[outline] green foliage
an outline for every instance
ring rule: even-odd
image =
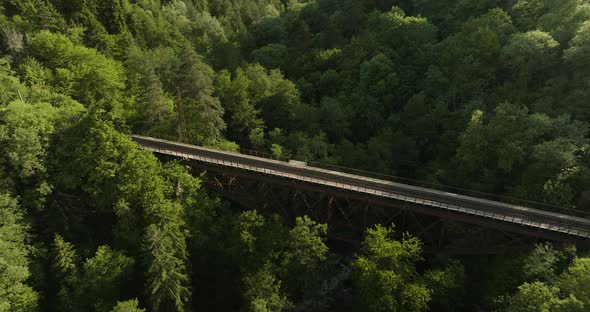
[[[436,268],[425,272],[423,280],[429,288],[432,289],[432,303],[430,306],[430,310],[445,311],[452,311],[455,309],[461,308],[463,304],[465,292],[464,286],[466,277],[464,266],[458,260],[450,260],[441,268]]]
[[[255,128],[250,131],[250,133],[248,137],[251,144],[255,147],[259,147],[263,146],[265,142],[264,137],[264,130],[261,128]]]
[[[546,62],[557,61],[552,56],[559,44],[554,40],[550,34],[537,30],[524,33],[518,33],[512,36],[509,43],[502,49],[507,58],[506,60],[508,64],[518,66],[526,67],[528,69],[533,69]]]
[[[121,64],[100,54],[96,50],[77,45],[64,35],[52,33],[48,31],[41,31],[33,37],[31,43],[30,54],[38,60],[45,66],[53,71],[53,79],[50,84],[59,92],[72,97],[92,109],[103,108],[111,112],[114,117],[124,117],[123,96],[122,92],[125,86],[124,81],[124,72]]]
[[[6,193],[0,193],[0,311],[28,312],[37,310],[38,306],[39,294],[26,283],[31,274],[29,270],[29,259],[31,248],[27,244],[27,234],[29,227],[23,223],[23,213],[18,205],[17,201]]]
[[[392,238],[394,231],[393,227],[388,228],[378,225],[374,228],[368,229],[363,243],[361,252],[354,261],[353,279],[359,294],[359,304],[368,311],[395,311],[399,310],[412,311],[426,311],[433,292],[420,280],[414,264],[421,259],[421,244],[418,239],[406,234],[401,241],[397,241]]]
[[[229,72],[225,71],[221,71],[218,76],[216,82],[216,91],[230,116],[229,128],[230,134],[237,135],[262,126],[262,121],[259,117],[259,111],[252,100],[259,100],[257,96],[252,92],[264,92],[264,90],[256,89],[249,87],[253,83],[242,68],[237,70],[235,77],[232,78]]]
[[[252,56],[255,61],[260,64],[267,68],[280,68],[285,59],[287,55],[287,47],[281,44],[270,44],[257,49],[252,52]]]
[[[544,14],[539,17],[537,21],[537,27],[542,30],[551,33],[555,39],[563,45],[570,41],[574,36],[576,30],[580,25],[582,23],[590,18],[590,11],[587,5],[584,1],[576,0],[569,0],[567,1],[547,1],[540,9]]]
[[[446,38],[440,44],[441,51],[439,61],[442,71],[450,82],[448,95],[459,98],[462,102],[467,102],[485,97],[486,90],[491,90],[495,83],[495,78],[499,69],[498,65],[502,47],[507,43],[510,35],[514,33],[514,28],[507,13],[500,9],[494,9],[480,17],[469,20],[462,27],[460,31]]]
[[[584,172],[568,169],[580,161],[579,155],[587,146],[585,135],[587,126],[571,120],[566,116],[552,118],[543,114],[529,114],[526,107],[503,102],[495,110],[495,114],[486,119],[482,111],[474,111],[470,123],[461,138],[461,143],[457,151],[457,158],[461,167],[458,172],[471,172],[462,178],[481,183],[480,187],[494,192],[499,188],[495,184],[511,184],[510,177],[517,173],[522,177],[521,184],[512,184],[512,188],[517,196],[528,198],[539,198],[540,193],[547,202],[564,205],[572,201],[574,192],[567,180]],[[557,188],[549,187],[554,184],[563,186]],[[480,165],[494,163],[489,167]]]
[[[119,302],[113,308],[110,312],[145,312],[145,309],[142,309],[138,307],[138,303],[139,304],[137,299],[134,299],[130,300]]]
[[[270,127],[280,126],[287,127],[293,126],[300,103],[298,90],[293,83],[288,80],[277,70],[268,71],[259,64],[254,65],[247,65],[239,68],[233,76],[227,71],[221,71],[217,78],[216,85],[216,91],[229,114],[229,137],[244,140],[253,131],[264,126],[264,119]]]
[[[275,159],[280,159],[283,154],[283,151],[281,145],[276,144],[272,144],[271,147],[271,153]]]
[[[0,159],[0,164],[3,172],[0,176],[4,183],[3,187],[7,190],[15,188],[29,188],[28,192],[22,194],[22,203],[25,208],[42,208],[47,194],[51,191],[51,186],[46,179],[48,150],[54,135],[70,124],[84,109],[80,104],[65,96],[47,90],[42,84],[26,87],[20,84],[5,63],[1,75],[5,83],[3,90],[5,97],[0,104],[0,138],[2,155]]]
[[[222,136],[222,132],[226,126],[222,117],[224,113],[224,109],[220,104],[219,99],[213,96],[214,89],[213,82],[213,69],[204,63],[200,57],[190,47],[186,47],[178,56],[181,61],[179,65],[179,73],[175,80],[177,82],[176,87],[179,125],[177,130],[183,140],[197,144],[211,144],[220,140]]]
[[[53,244],[53,271],[59,285],[58,298],[59,309],[70,311],[82,310],[107,311],[116,303],[118,298],[126,292],[124,288],[130,280],[134,260],[121,252],[112,250],[108,245],[100,246],[93,257],[88,259],[81,265],[73,245],[63,239],[60,235],[56,233]]]
[[[505,310],[508,312],[529,312],[538,311],[545,312],[572,311],[572,312],[584,310],[583,303],[578,300],[574,297],[569,297],[563,300],[558,298],[559,289],[556,287],[550,287],[540,282],[534,282],[530,284],[528,283],[519,286],[517,294],[510,299],[510,304],[508,309]]]
[[[544,279],[546,282],[538,281],[530,283],[526,282],[518,287],[517,291],[506,300],[506,311],[585,311],[589,305],[588,272],[590,268],[590,258],[575,258],[571,261],[563,261],[567,256],[569,250],[557,251],[549,245],[538,245],[524,262],[525,273],[529,278]]]
[[[61,173],[57,182],[61,189],[81,191],[91,198],[91,205],[96,209],[92,215],[71,207],[71,212],[86,218],[101,218],[106,222],[110,222],[113,212],[117,219],[117,223],[113,225],[113,233],[123,245],[137,250],[143,235],[147,283],[146,291],[150,296],[152,309],[162,306],[168,309],[182,310],[190,295],[187,285],[189,280],[186,272],[187,250],[186,244],[187,234],[185,227],[183,206],[171,199],[172,186],[166,183],[162,177],[163,169],[153,156],[138,150],[135,145],[127,136],[114,130],[109,123],[99,120],[97,116],[90,116],[75,132],[75,137],[86,137],[84,144],[66,141],[62,147],[67,150],[60,152],[64,158],[75,155],[75,159],[68,162],[59,169]],[[129,259],[120,254],[99,249],[98,257],[111,258],[110,262],[119,262],[119,270],[112,273],[118,276],[124,275],[130,265]],[[105,297],[103,309],[112,307],[118,297]],[[90,266],[87,278],[94,278],[90,272],[95,269]],[[89,265],[100,264],[103,260],[97,259]],[[104,282],[116,288],[115,282]],[[141,234],[142,225],[147,229]],[[74,229],[85,233],[89,230]],[[74,144],[71,150],[68,144]]]
[[[538,19],[547,11],[546,1],[536,0],[532,1],[524,0],[520,0],[515,3],[511,9],[512,12],[515,17],[515,21],[521,28],[530,29],[534,28],[537,23]]]
[[[110,1],[104,0],[101,0],[84,4],[89,6],[93,14],[97,16],[100,20],[101,24],[105,26],[110,34],[114,34],[122,32],[126,29],[125,20],[125,14],[123,10],[123,1],[121,0]]]
[[[383,54],[379,54],[371,59],[361,64],[360,71],[360,82],[359,86],[363,92],[381,98],[383,102],[389,102],[393,100],[390,95],[393,90],[398,86],[399,80],[395,71],[393,62],[388,57]]]
[[[417,53],[416,49],[430,43],[434,43],[437,29],[427,19],[419,17],[407,16],[401,8],[393,6],[390,11],[382,14],[375,13],[369,14],[368,27],[373,33],[380,34],[376,39],[379,42],[394,49],[400,57],[411,53]]]
[[[273,254],[273,250],[279,250],[284,243],[277,239],[274,239],[268,236],[272,233],[275,237],[286,238],[286,229],[283,228],[276,214],[270,218],[266,219],[255,211],[244,211],[239,217],[237,227],[240,245],[240,255],[248,260],[249,267],[261,267],[266,262],[265,258]]]
[[[521,90],[525,95],[531,81],[531,77],[538,74],[542,74],[542,70],[555,66],[559,62],[558,55],[558,42],[554,40],[552,36],[548,33],[537,30],[533,30],[525,33],[518,33],[512,36],[508,44],[502,50],[502,55],[505,59],[504,63],[512,67],[518,77],[518,83]]]
[[[575,258],[573,264],[559,277],[557,284],[563,292],[574,296],[583,303],[585,307],[590,307],[590,286],[589,282],[590,274],[589,276],[590,268],[590,258]]]
[[[190,296],[190,291],[187,286],[189,279],[185,267],[186,255],[183,250],[179,250],[177,245],[182,238],[174,237],[178,234],[172,225],[166,225],[162,228],[152,223],[146,230],[145,247],[147,253],[146,257],[149,264],[147,271],[147,289],[151,302],[151,308],[156,311],[160,309],[179,311],[184,311],[184,305],[188,300]]]
[[[137,107],[133,122],[143,131],[162,132],[171,132],[170,128],[172,123],[175,118],[174,105],[171,95],[166,92],[164,85],[167,79],[171,79],[172,74],[170,73],[172,64],[173,52],[169,49],[161,49],[144,51],[135,46],[129,49],[126,61],[128,84],[139,92],[137,100]]]
[[[112,250],[107,244],[99,247],[93,257],[86,260],[83,266],[83,272],[80,278],[80,284],[76,290],[80,298],[87,298],[86,309],[92,309],[96,311],[103,311],[107,312],[117,301],[121,294],[126,292],[124,288],[131,279],[130,275],[134,264],[134,259],[127,256],[121,252]]]
[[[141,311],[137,297],[152,311],[222,310],[299,311],[345,310],[354,298],[360,310],[446,311],[507,309],[511,311],[588,311],[586,258],[577,258],[571,249],[539,245],[530,253],[490,262],[490,273],[473,270],[479,260],[463,259],[465,266],[451,259],[429,258],[421,264],[420,243],[408,235],[395,242],[392,228],[372,228],[351,267],[342,255],[332,255],[327,246],[327,227],[306,217],[287,220],[250,211],[242,212],[207,195],[199,179],[176,161],[163,165],[154,156],[140,150],[125,134],[140,133],[237,152],[240,147],[270,151],[276,159],[296,153],[310,159],[581,209],[587,208],[579,197],[590,189],[588,146],[590,54],[590,7],[586,0],[472,0],[450,1],[418,0],[313,0],[207,0],[139,1],[3,0],[0,4],[0,188],[18,198],[20,208],[0,210],[0,311],[31,311],[38,306],[47,311]],[[508,298],[495,307],[488,302],[502,293]],[[462,285],[478,279],[488,281],[465,289]],[[7,207],[16,207],[14,201],[1,196]],[[30,221],[32,236],[22,220]]]
[[[232,152],[237,153],[239,152],[239,148],[240,148],[238,144],[234,142],[225,140],[220,142],[210,147],[224,151]]]
[[[503,5],[502,1],[490,0],[477,1],[473,0],[459,1],[454,1],[450,2],[446,1],[412,0],[416,15],[424,16],[439,27],[443,35],[447,35],[459,29],[464,21],[481,15],[489,10]],[[461,16],[465,18],[461,21],[455,17]]]
[[[246,276],[245,281],[245,296],[247,303],[247,311],[252,312],[273,312],[288,311],[292,306],[292,304],[280,290],[281,286],[281,282],[270,272],[270,268],[268,266],[264,266],[261,270],[251,275]]]
[[[590,52],[590,22],[584,22],[579,28],[576,33],[575,37],[571,40],[570,47],[564,51],[564,58],[567,62],[571,64],[575,64],[579,66],[588,66],[587,59]]]
[[[2,91],[0,94],[0,102],[3,106],[8,104],[10,102],[17,99],[19,90],[24,88],[20,83],[19,78],[15,77],[13,72],[11,70],[9,62],[6,58],[0,58],[0,76],[1,82],[0,87]]]
[[[326,242],[327,234],[327,225],[317,223],[306,216],[302,217],[297,217],[295,226],[288,233],[284,256],[281,262],[279,275],[284,282],[286,290],[290,293],[292,298],[300,298],[317,291],[321,279],[320,275],[328,258],[329,252]]]
[[[63,17],[52,3],[52,1],[46,0],[12,0],[8,1],[5,1],[16,7],[20,15],[25,18],[25,25],[32,30],[38,30],[47,29],[53,31],[65,31],[67,26]]]
[[[116,46],[115,38],[109,34],[105,26],[99,21],[92,8],[89,8],[88,5],[83,5],[80,14],[81,19],[86,27],[84,34],[84,41],[90,46],[105,54],[110,55],[115,54]]]
[[[557,274],[562,272],[569,261],[567,254],[559,250],[554,249],[551,244],[538,244],[524,261],[523,270],[527,278],[533,280],[537,280],[545,282],[556,282]]]
[[[236,231],[239,236],[238,251],[238,256],[242,261],[240,266],[244,274],[244,296],[249,305],[249,309],[270,309],[267,311],[280,311],[289,309],[292,305],[314,300],[321,287],[325,267],[329,252],[326,245],[327,225],[319,224],[306,217],[297,217],[295,226],[290,230],[281,224],[277,215],[267,218],[253,211],[246,211],[240,215]]]
[[[325,239],[327,235],[327,224],[318,224],[307,216],[303,217],[297,217],[295,227],[289,231],[289,242],[288,247],[291,251],[286,260],[288,262],[293,263],[293,265],[308,269],[317,267],[319,263],[326,260],[326,256],[328,252],[328,248],[325,244]]]
[[[6,145],[7,157],[17,177],[27,178],[46,170],[44,160],[51,136],[65,124],[77,115],[83,110],[79,104],[66,98],[55,95],[43,96],[42,94],[40,99],[32,103],[28,103],[18,100],[14,101],[3,107],[2,113],[3,119],[3,124],[1,128],[3,141]],[[53,105],[45,101],[54,101]],[[33,90],[29,95],[35,96]]]
[[[116,131],[111,123],[100,120],[98,115],[86,116],[81,123],[67,132],[62,138],[54,156],[60,165],[54,174],[55,183],[61,190],[79,190],[86,193],[90,197],[92,206],[100,210],[110,209],[120,196],[140,205],[145,204],[150,201],[151,196],[161,196],[161,190],[150,195],[145,194],[141,197],[136,197],[141,194],[141,188],[157,188],[159,180],[153,181],[153,183],[137,183],[156,171],[158,167],[153,158],[144,153],[137,151],[134,143],[125,135]],[[78,138],[84,138],[81,145]]]
[[[76,252],[73,245],[69,242],[65,241],[61,235],[57,234],[54,236],[53,246],[55,250],[54,259],[54,269],[58,272],[64,276],[73,275],[77,274],[76,259]]]
[[[78,304],[74,292],[79,281],[78,276],[78,267],[79,261],[73,244],[64,240],[62,236],[58,234],[55,234],[53,242],[53,259],[52,263],[53,275],[57,278],[57,283],[56,287],[58,288],[57,297],[55,304],[58,309],[65,311],[75,311]]]
[[[46,171],[43,161],[45,154],[43,149],[47,147],[49,137],[54,131],[53,119],[57,119],[58,110],[53,108],[49,103],[39,103],[39,105],[32,105],[19,101],[14,101],[6,106],[3,110],[4,123],[2,130],[8,156],[8,161],[12,166],[17,177],[24,178],[30,177],[39,172]]]

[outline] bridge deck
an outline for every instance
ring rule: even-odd
[[[162,154],[194,160],[205,163],[289,179],[301,182],[325,186],[341,190],[376,196],[387,200],[403,202],[465,215],[477,218],[486,218],[534,229],[567,235],[579,239],[590,239],[590,220],[583,218],[478,198],[398,183],[346,173],[246,155],[215,150],[192,145],[143,136],[131,135],[132,139],[137,142],[140,148]]]

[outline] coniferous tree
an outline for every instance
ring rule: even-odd
[[[11,311],[18,312],[35,311],[38,307],[39,294],[26,283],[30,276],[29,265],[29,259],[32,247],[27,245],[29,227],[24,224],[23,213],[16,200],[5,193],[0,193],[0,311]]]

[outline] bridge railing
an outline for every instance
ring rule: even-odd
[[[395,199],[424,206],[432,206],[451,211],[460,212],[529,226],[561,232],[583,237],[590,237],[590,221],[572,219],[566,215],[554,215],[528,209],[514,209],[509,206],[491,202],[483,202],[476,198],[462,198],[442,193],[433,193],[427,190],[399,185],[389,185],[379,181],[364,178],[360,176],[344,176],[328,172],[316,170],[309,166],[288,166],[280,162],[270,162],[255,158],[247,158],[235,153],[221,153],[217,151],[182,145],[174,142],[156,142],[150,138],[146,139],[133,138],[145,148],[164,154],[190,159],[196,159],[207,163],[233,167],[278,176],[323,184],[328,186]]]
[[[432,206],[442,209],[458,212],[534,227],[585,237],[590,237],[590,222],[581,222],[569,219],[565,216],[555,216],[528,210],[517,210],[501,205],[494,205],[459,198],[433,194],[419,189],[397,188],[379,181],[336,175],[330,172],[318,171],[308,166],[287,166],[281,162],[275,163],[253,158],[245,158],[238,154],[227,153],[223,154],[216,151],[180,146],[169,146],[171,143],[141,143],[142,147],[160,153],[190,159],[196,159],[210,164],[233,167],[265,174],[327,185],[333,187],[350,190],[355,192],[372,194],[381,197],[390,198],[423,206]]]
[[[293,154],[275,155],[265,152],[240,148],[238,150],[239,154],[286,162],[294,160],[311,167],[375,179],[414,186],[467,196],[475,197],[520,206],[533,208],[541,210],[555,212],[590,219],[590,212],[588,212],[576,209],[548,204],[540,202],[499,195],[449,186],[423,181],[363,170],[314,161],[310,161],[307,157]],[[174,141],[175,138],[161,138],[165,140]],[[205,147],[211,149],[216,149],[213,147]]]
[[[314,161],[310,161],[304,156],[288,154],[277,157],[269,153],[239,148],[240,154],[288,162],[292,160],[303,162],[308,166],[333,171],[366,177],[375,179],[404,184],[426,188],[468,196],[481,198],[496,201],[548,211],[557,212],[585,218],[590,218],[590,212],[588,212],[572,208],[558,206],[540,202],[488,193],[423,181],[363,170]]]

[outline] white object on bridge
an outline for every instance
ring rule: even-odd
[[[302,161],[292,160],[292,159],[288,161],[288,163],[293,165],[300,166],[306,166],[307,164],[306,162]]]

